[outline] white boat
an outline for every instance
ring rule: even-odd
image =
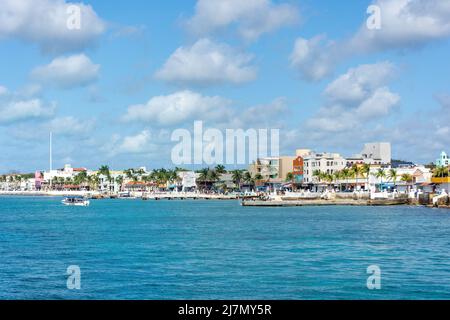
[[[126,192],[119,192],[118,194],[118,198],[121,199],[136,199],[136,197],[131,195],[132,194],[128,191]]]
[[[67,197],[62,200],[62,202],[63,204],[69,206],[89,206],[90,202],[88,199],[81,197]]]

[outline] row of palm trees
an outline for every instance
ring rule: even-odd
[[[172,184],[180,181],[179,172],[187,170],[178,167],[172,170],[163,168],[154,170],[150,173],[145,172],[143,169],[132,169],[132,168],[124,170],[124,175],[120,175],[114,178],[111,175],[110,169],[107,165],[103,165],[98,169],[97,175],[105,177],[107,181],[111,184],[116,183],[122,188],[125,178],[134,182],[138,183],[140,182],[145,184],[152,183],[159,185],[165,185],[168,183]]]
[[[329,184],[338,183],[339,187],[340,191],[344,180],[345,190],[348,190],[350,185],[349,180],[356,180],[356,185],[358,185],[360,179],[365,179],[368,186],[370,175],[371,175],[380,180],[380,185],[389,181],[393,183],[395,188],[398,180],[408,183],[412,183],[414,179],[411,174],[404,174],[399,177],[397,169],[392,168],[387,171],[382,168],[380,168],[376,171],[372,173],[370,171],[370,165],[368,164],[361,165],[363,166],[354,165],[350,168],[345,168],[341,170],[332,173],[328,173],[317,170],[313,172],[313,176],[317,178],[321,182],[325,182]]]
[[[12,176],[2,175],[0,177],[0,182],[19,182],[19,183],[34,176],[33,174],[24,174],[20,175],[10,175]]]
[[[450,166],[444,167],[446,166],[437,166],[439,167],[435,167],[433,171],[433,177],[439,178],[450,177]]]
[[[14,184],[17,186],[18,186],[22,183],[21,182],[34,177],[34,174],[18,174],[14,175],[10,175],[10,176],[5,175],[1,175],[0,178],[0,183],[6,183],[6,182]]]

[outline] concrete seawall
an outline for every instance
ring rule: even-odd
[[[357,200],[349,199],[335,199],[331,200],[319,199],[314,199],[310,200],[301,200],[279,201],[264,201],[260,200],[248,201],[243,201],[240,203],[244,206],[277,207],[311,206],[381,206],[402,205],[406,205],[411,203],[406,199],[389,199],[365,200],[361,199]]]

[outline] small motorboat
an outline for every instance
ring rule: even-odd
[[[83,197],[67,197],[62,200],[62,202],[63,204],[69,206],[89,206],[90,202],[89,200]]]

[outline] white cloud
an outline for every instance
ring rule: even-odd
[[[0,101],[0,124],[5,124],[12,123],[18,121],[40,118],[44,118],[52,116],[56,107],[55,104],[45,105],[43,101],[39,99],[31,99],[27,100],[15,100],[3,102]]]
[[[226,109],[230,102],[229,100],[216,96],[206,96],[190,91],[180,91],[169,95],[152,97],[146,104],[135,105],[128,107],[127,113],[123,117],[124,120],[130,122],[141,122],[152,123],[164,126],[180,124],[184,122],[196,119],[201,120],[222,120],[228,117],[229,111]]]
[[[373,3],[381,9],[381,29],[377,30],[370,30],[363,24],[360,29],[350,41],[350,45],[357,51],[366,51],[411,48],[424,45],[432,41],[448,37],[450,36],[450,1],[446,0],[378,0]]]
[[[381,9],[381,28],[368,30],[365,18],[359,29],[350,38],[339,41],[326,40],[323,35],[307,39],[300,38],[296,40],[293,52],[290,59],[291,65],[297,69],[306,80],[321,80],[332,73],[337,64],[356,55],[368,54],[392,50],[399,51],[409,50],[421,47],[435,41],[450,37],[450,0],[377,0],[372,2]]]
[[[8,90],[6,87],[0,85],[0,96],[2,96],[7,95],[9,91]]]
[[[95,124],[93,120],[82,120],[75,118],[72,116],[65,117],[60,117],[52,119],[48,124],[48,129],[56,134],[69,136],[74,135],[80,136],[84,136],[93,130]]]
[[[189,47],[180,47],[171,55],[162,68],[156,74],[156,78],[170,82],[188,84],[197,84],[204,85],[222,83],[231,83],[238,84],[250,81],[256,79],[256,68],[250,65],[253,58],[251,55],[238,52],[226,44],[219,44],[207,39],[201,39]]]
[[[273,31],[283,26],[295,24],[299,19],[298,9],[294,6],[287,4],[275,4],[270,0],[230,0],[226,1],[220,0],[198,0],[196,5],[195,14],[188,22],[188,28],[196,34],[204,36],[224,29],[231,26],[235,27],[239,35],[247,40],[254,40],[263,34]]]
[[[150,142],[151,136],[150,132],[147,130],[145,130],[134,136],[129,136],[125,137],[119,146],[119,151],[127,153],[139,153],[143,151],[147,147],[149,142]]]
[[[2,0],[0,7],[0,38],[14,38],[35,43],[39,45],[43,51],[55,53],[79,50],[91,45],[104,32],[106,27],[104,22],[99,18],[91,6],[80,3],[71,3],[64,0]],[[67,22],[71,16],[67,9],[72,5],[80,7],[81,19],[80,29],[68,29]]]
[[[441,107],[441,113],[446,115],[450,117],[450,94],[437,94],[435,98],[440,105]]]
[[[355,115],[358,119],[363,120],[370,120],[373,118],[377,118],[389,115],[392,108],[398,104],[400,100],[400,95],[393,93],[387,87],[383,87],[375,90],[367,99],[363,101],[355,111]]]
[[[332,101],[335,102],[347,103],[360,102],[368,97],[374,90],[376,88],[387,82],[393,75],[395,70],[394,66],[388,62],[383,62],[375,64],[369,64],[361,65],[356,68],[352,68],[328,85],[325,91],[326,96]]]
[[[267,104],[263,104],[254,106],[238,111],[233,117],[240,128],[250,127],[259,128],[280,128],[282,124],[285,120],[289,110],[287,106],[286,98],[282,97],[279,97]]]
[[[37,81],[54,86],[62,88],[70,88],[80,86],[85,86],[91,83],[97,79],[99,75],[100,65],[94,64],[85,54],[78,54],[69,56],[56,58],[48,65],[36,67],[31,73],[31,78]]]
[[[400,100],[400,96],[391,92],[386,85],[393,76],[395,69],[391,63],[387,62],[376,63],[378,64],[365,65],[361,65],[356,68],[349,69],[348,71],[329,84],[324,93],[327,99],[326,103],[318,112],[315,116],[307,121],[307,126],[316,130],[327,132],[340,132],[348,130],[359,130],[364,127],[366,131],[368,124],[375,120],[388,116]]]
[[[102,150],[111,157],[113,157],[122,154],[142,154],[151,153],[156,151],[160,151],[158,148],[158,144],[153,142],[153,138],[152,133],[146,129],[134,135],[131,135],[123,137],[117,134],[113,135],[108,143],[102,147]]]
[[[331,74],[339,57],[343,53],[336,50],[336,44],[329,41],[323,36],[317,36],[309,40],[302,38],[297,38],[295,42],[293,50],[290,57],[290,63],[293,68],[297,69],[306,80],[317,81]]]

